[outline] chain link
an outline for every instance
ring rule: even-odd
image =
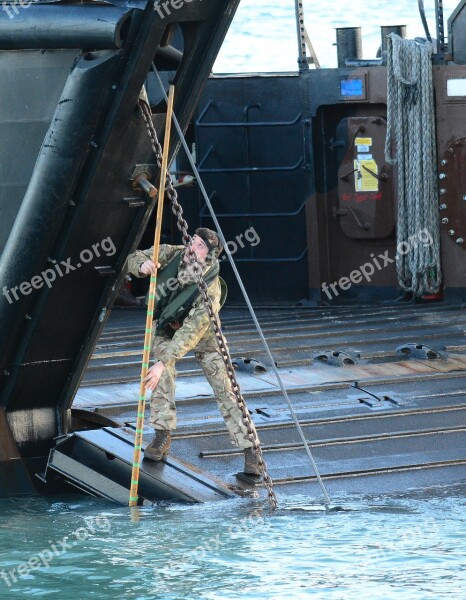
[[[192,265],[196,280],[209,316],[219,349],[229,377],[238,407],[241,412],[243,422],[247,430],[249,439],[253,446],[267,491],[270,504],[273,509],[277,508],[278,504],[274,490],[272,480],[268,474],[267,467],[263,455],[258,435],[241,392],[225,339],[222,333],[218,317],[215,313],[208,292],[208,288],[195,254],[191,247],[191,237],[188,233],[188,224],[183,216],[183,210],[178,200],[178,196],[173,184],[171,174],[167,172],[166,193],[170,200],[173,214],[177,217],[177,226],[182,235],[183,244],[186,246],[189,260]],[[149,106],[144,100],[139,99],[139,107],[151,141],[152,148],[156,157],[159,168],[161,167],[162,151],[152,119],[152,114]]]

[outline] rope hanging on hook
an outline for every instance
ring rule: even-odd
[[[385,155],[387,162],[398,165],[397,250],[396,263],[400,286],[407,291],[412,291],[415,296],[438,292],[442,281],[440,247],[440,233],[438,204],[436,135],[431,56],[433,47],[430,43],[420,44],[411,40],[404,40],[393,33],[388,36],[387,95],[387,129]],[[395,157],[391,156],[392,138],[395,145]]]

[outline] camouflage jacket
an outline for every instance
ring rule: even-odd
[[[180,328],[175,333],[169,344],[157,358],[167,366],[173,366],[177,361],[194,348],[202,341],[206,341],[214,335],[210,326],[210,320],[202,299],[199,296],[193,304],[191,309]],[[137,277],[146,277],[139,272],[141,265],[148,259],[152,258],[152,248],[143,251],[139,250],[128,257],[127,266],[128,272]],[[177,252],[184,249],[184,246],[165,245],[160,245],[159,256],[160,269],[164,268]],[[218,276],[210,284],[208,289],[215,314],[219,313],[220,307],[221,288]],[[195,278],[190,273],[190,265],[182,261],[179,268],[177,277],[181,287],[191,284]],[[204,273],[211,267],[215,258],[207,257],[203,272]]]

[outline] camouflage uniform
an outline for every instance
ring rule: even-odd
[[[195,301],[180,328],[176,330],[172,338],[168,336],[154,335],[152,342],[152,349],[155,360],[163,362],[165,367],[158,384],[151,397],[151,425],[157,430],[174,430],[176,426],[175,385],[176,376],[175,365],[177,361],[190,351],[194,351],[197,360],[214,392],[219,407],[229,432],[232,444],[242,449],[253,447],[249,439],[246,427],[243,423],[241,412],[237,405],[236,398],[215,338],[207,311],[201,298]],[[140,265],[152,256],[152,249],[142,251],[138,251],[128,257],[128,271],[137,277],[142,277],[139,271]],[[185,246],[160,245],[159,260],[161,270],[173,258],[178,251],[183,250]],[[219,313],[221,290],[219,280],[217,276],[208,287],[209,294],[215,314]],[[195,279],[191,273],[190,265],[182,261],[179,267],[177,278],[181,287],[191,284]],[[214,253],[210,252],[203,267],[204,274],[217,259]]]

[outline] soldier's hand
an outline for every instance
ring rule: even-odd
[[[157,386],[164,369],[165,365],[161,362],[157,361],[154,365],[149,368],[148,373],[144,379],[145,388],[153,392]]]
[[[141,264],[139,268],[140,273],[144,275],[155,275],[157,270],[155,265],[153,261],[149,258],[148,260]],[[158,263],[157,268],[160,269],[160,263]]]

